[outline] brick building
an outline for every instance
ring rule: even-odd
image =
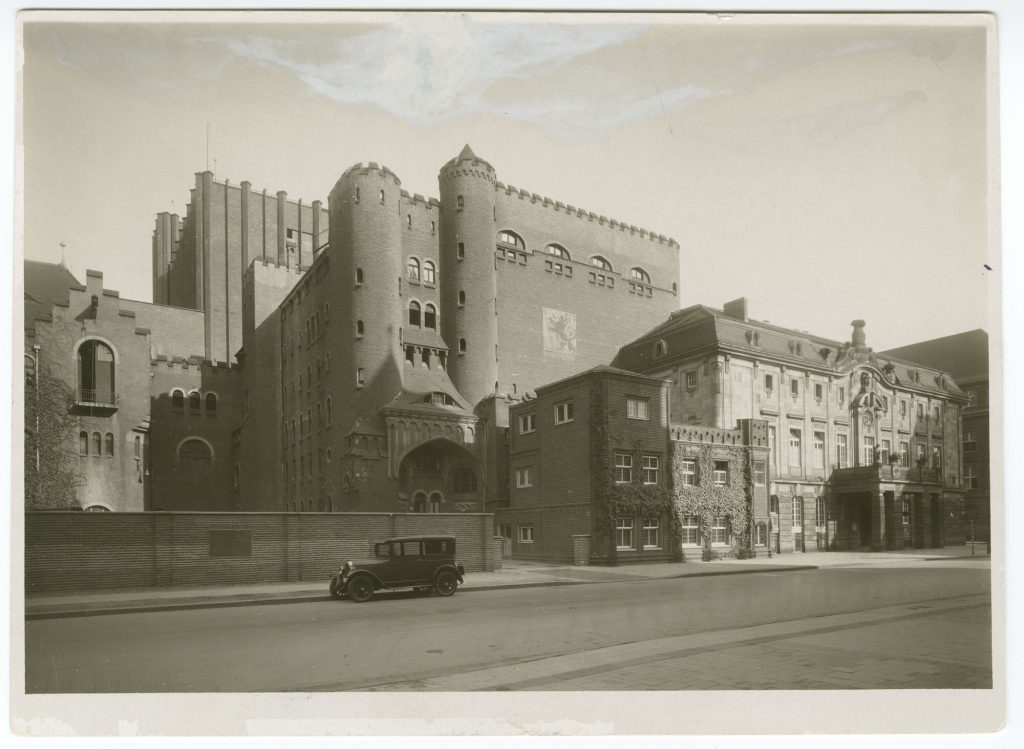
[[[867,348],[863,321],[855,321],[849,343],[748,320],[745,301],[678,310],[679,244],[667,237],[499,182],[493,167],[466,147],[440,169],[438,199],[408,193],[387,167],[357,164],[342,173],[323,206],[198,174],[185,218],[160,213],[153,236],[154,304],[122,299],[91,270],[83,287],[60,266],[26,263],[26,351],[37,344],[42,368],[74,386],[82,507],[114,510],[495,512],[511,553],[531,558],[569,559],[584,541],[595,563],[676,559],[679,555],[938,545],[964,539],[964,482],[974,478],[961,464],[961,417],[968,398],[948,374]]]
[[[967,403],[962,410],[961,442],[963,466],[962,477],[969,523],[974,525],[966,530],[969,539],[972,530],[976,540],[988,541],[990,537],[990,504],[991,500],[990,455],[988,335],[984,330],[975,330],[887,350],[883,355],[892,355],[924,364],[946,372],[953,377],[967,397]]]

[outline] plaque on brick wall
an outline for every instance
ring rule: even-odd
[[[576,354],[576,336],[577,332],[576,317],[574,313],[553,309],[543,308],[542,313],[543,347],[544,353],[566,358],[574,358]]]
[[[209,557],[252,557],[251,529],[209,529]]]

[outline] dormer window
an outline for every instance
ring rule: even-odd
[[[424,398],[424,402],[446,407],[454,407],[458,405],[456,401],[449,395],[443,392],[437,391],[430,393]]]

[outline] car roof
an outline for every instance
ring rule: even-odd
[[[379,543],[401,542],[408,541],[435,540],[447,540],[454,541],[457,539],[453,536],[439,535],[423,535],[421,536],[412,536],[394,537],[378,542]]]

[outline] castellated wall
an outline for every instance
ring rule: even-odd
[[[496,231],[512,231],[524,239],[526,254],[497,251],[495,258],[498,288],[498,349],[499,391],[518,393],[612,360],[621,346],[664,321],[678,306],[678,246],[673,240],[538,196],[499,185],[497,189]],[[640,267],[650,275],[651,284],[637,285],[630,282],[630,269]],[[558,244],[569,253],[569,261],[544,253],[548,244]],[[590,264],[596,254],[611,262],[612,272],[603,271]]]

